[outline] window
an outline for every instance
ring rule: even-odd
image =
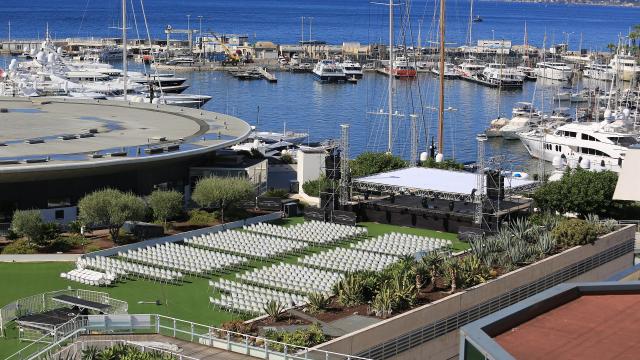
[[[55,219],[58,220],[63,220],[65,217],[64,210],[60,209],[55,211]]]
[[[599,142],[599,140],[592,136],[587,134],[582,133],[581,136],[582,140],[593,141]]]

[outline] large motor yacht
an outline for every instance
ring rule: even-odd
[[[640,74],[640,66],[638,65],[636,60],[633,56],[627,55],[616,54],[611,60],[609,64],[612,70],[616,74],[616,78],[626,81],[630,81],[634,80],[638,78]]]
[[[522,87],[524,81],[523,76],[516,71],[516,69],[506,67],[506,65],[498,63],[491,63],[486,66],[482,72],[482,78],[489,83],[503,88],[518,87]]]
[[[538,78],[540,78],[561,81],[567,81],[571,78],[572,74],[572,68],[566,64],[561,62],[540,62],[536,64],[535,73]]]
[[[352,78],[359,79],[363,77],[363,73],[361,64],[357,62],[353,62],[352,60],[347,60],[339,64],[342,68],[347,78]]]
[[[320,60],[315,66],[312,72],[318,81],[327,83],[338,82],[346,82],[347,77],[342,67],[338,65],[335,61],[331,60]]]
[[[636,136],[628,130],[631,123],[626,119],[621,120],[586,123],[569,123],[558,127],[551,132],[540,129],[520,133],[519,137],[531,156],[544,159],[546,161],[552,161],[558,157],[565,159],[569,164],[573,163],[575,168],[578,164],[583,168],[597,170],[609,170],[618,172],[623,164],[624,157],[629,147],[638,144]]]
[[[583,77],[590,78],[595,80],[608,81],[612,81],[614,76],[614,72],[610,65],[595,63],[595,62],[588,65],[583,71]]]
[[[455,67],[455,70],[460,77],[469,78],[473,78],[482,73],[486,65],[480,63],[474,58],[467,58],[459,65]]]

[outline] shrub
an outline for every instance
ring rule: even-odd
[[[244,334],[250,334],[255,333],[256,329],[256,325],[253,323],[246,323],[241,320],[232,320],[222,324],[222,329],[233,332]]]
[[[313,324],[305,329],[300,329],[293,332],[279,331],[270,329],[265,332],[265,337],[271,340],[288,344],[300,347],[305,347],[309,348],[322,343],[326,341],[326,337],[323,332],[319,324]],[[284,344],[271,343],[271,348],[276,351],[280,352],[284,351]],[[294,352],[294,350],[289,350],[290,354]]]
[[[151,193],[148,198],[149,207],[152,209],[154,220],[161,222],[166,229],[166,223],[168,219],[179,216],[183,209],[183,197],[181,193],[173,190],[168,191],[160,190],[156,190]]]
[[[67,225],[67,228],[68,232],[75,234],[81,234],[82,224],[80,221],[76,220],[71,222]]]
[[[221,215],[221,221],[224,222],[224,211],[231,207],[240,205],[240,203],[255,194],[255,186],[248,179],[239,177],[217,177],[213,176],[200,179],[197,183],[193,193],[192,198],[201,208],[209,208],[214,206],[220,209]]]
[[[204,210],[193,210],[189,211],[189,215],[188,224],[195,226],[208,226],[212,224],[216,219],[215,215]]]
[[[92,244],[85,247],[85,253],[89,253],[97,251],[100,251],[101,249],[98,245],[94,244]]]
[[[265,192],[264,196],[269,197],[274,197],[281,198],[283,199],[288,197],[288,191],[284,189],[271,189],[266,192]]]
[[[464,170],[464,164],[454,161],[456,160],[448,159],[444,160],[441,162],[436,162],[434,158],[428,158],[427,160],[422,162],[421,165],[427,168],[433,168],[447,170]]]
[[[327,309],[330,303],[330,299],[323,294],[317,292],[313,292],[308,294],[309,303],[308,308],[311,313],[317,313],[323,311]]]
[[[362,177],[377,173],[385,172],[406,167],[407,163],[399,157],[387,153],[365,152],[350,161],[350,169],[353,177]]]
[[[373,300],[371,306],[375,313],[375,315],[380,317],[385,318],[391,315],[393,308],[394,297],[393,290],[388,286],[384,286],[378,293]]]
[[[322,176],[315,180],[311,180],[304,183],[302,186],[304,193],[310,196],[319,197],[321,192],[325,192],[335,187],[337,188],[337,184],[333,180],[328,179],[324,176]]]
[[[11,225],[11,229],[18,235],[26,237],[29,242],[37,243],[43,238],[43,222],[41,218],[39,210],[16,210],[13,215]]]
[[[293,157],[289,154],[282,154],[280,158],[281,161],[286,164],[292,164],[293,162]]]
[[[118,243],[119,239],[119,231],[126,221],[139,221],[143,220],[146,210],[146,205],[140,198],[130,193],[124,193],[118,190],[112,189],[105,189],[96,191],[82,198],[78,204],[79,212],[79,217],[85,225],[99,225],[107,227],[114,243]]]
[[[557,212],[561,213],[569,212],[573,212],[583,217],[589,214],[606,214],[614,204],[612,198],[617,182],[617,174],[610,171],[596,172],[588,171],[581,169],[575,169],[573,170],[568,170],[559,181],[549,182],[537,189],[533,195],[534,200],[539,208],[544,211]]]
[[[30,243],[25,239],[19,239],[4,247],[2,254],[33,254],[37,252],[37,251],[34,245]]]
[[[552,232],[552,233],[558,244],[568,247],[570,247],[594,243],[598,235],[598,228],[584,220],[573,218],[575,219],[566,219],[559,223],[557,227]]]
[[[14,229],[9,229],[7,235],[5,236],[6,240],[10,240],[11,241],[16,240],[20,238],[20,235],[13,230]]]

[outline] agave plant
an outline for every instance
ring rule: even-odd
[[[509,224],[508,229],[515,238],[522,241],[528,241],[529,235],[532,231],[533,228],[527,219],[523,218],[519,218]]]
[[[408,277],[398,276],[392,280],[390,285],[393,289],[394,293],[394,307],[400,310],[406,309],[412,305],[415,301],[417,293],[415,285]]]
[[[100,352],[97,347],[93,346],[88,346],[86,349],[82,350],[81,360],[98,360],[98,355]]]
[[[435,286],[435,281],[437,276],[442,273],[443,269],[444,258],[436,251],[431,252],[421,259],[423,265],[426,269],[429,275],[429,287],[425,290],[429,292],[433,290]]]
[[[394,296],[394,292],[390,286],[384,286],[378,293],[373,300],[371,307],[374,311],[376,315],[385,318],[391,315],[393,308]]]
[[[556,239],[548,232],[544,232],[539,235],[538,240],[536,244],[536,250],[540,256],[549,255],[555,250],[556,246]]]
[[[342,280],[338,286],[338,302],[344,306],[353,306],[361,304],[363,301],[363,285],[359,278],[356,274],[349,274]]]
[[[308,301],[309,299],[309,304],[308,308],[311,313],[317,313],[323,311],[327,309],[330,303],[330,298],[321,293],[317,292],[312,292],[307,295]]]
[[[265,304],[263,308],[264,311],[269,317],[273,322],[280,320],[282,314],[285,308],[285,306],[280,302],[275,300],[271,300]]]
[[[459,261],[460,267],[458,276],[461,285],[465,287],[470,287],[487,281],[491,277],[490,272],[488,267],[480,261],[481,260],[474,256],[466,256]]]

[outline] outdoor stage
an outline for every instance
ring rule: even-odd
[[[493,225],[505,218],[530,209],[532,200],[512,195],[533,189],[537,182],[519,178],[502,178],[496,173],[492,175],[416,167],[377,174],[352,180],[352,191],[363,194],[364,199],[354,208],[362,220],[416,227],[452,232],[456,232],[472,227],[490,230]],[[483,220],[481,224],[475,222],[479,212]]]

